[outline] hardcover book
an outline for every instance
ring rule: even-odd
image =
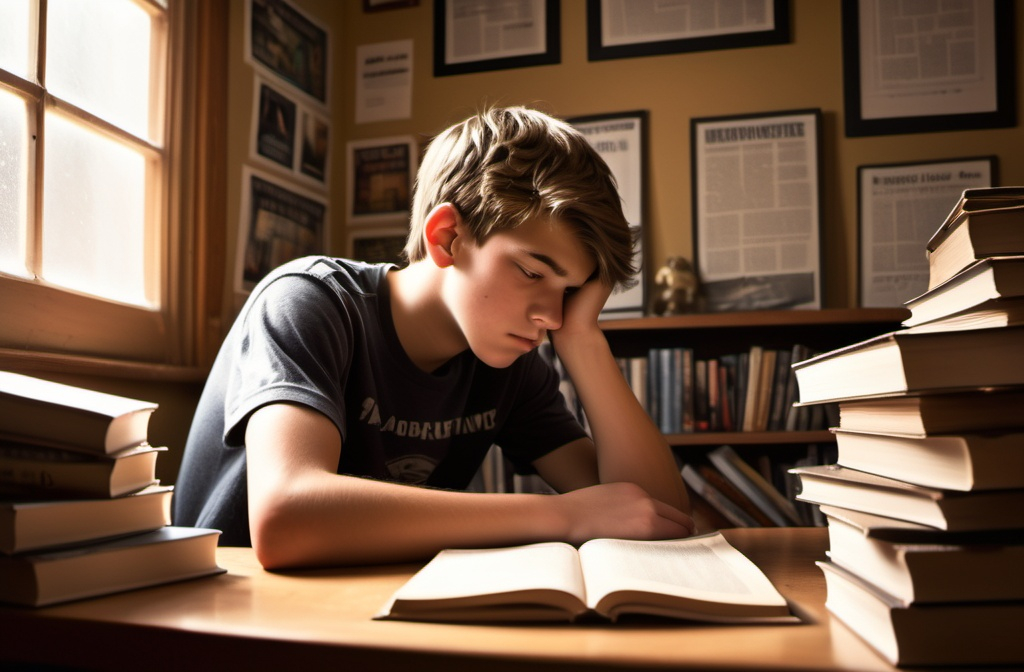
[[[587,618],[614,621],[631,614],[725,623],[798,623],[784,599],[759,568],[718,533],[684,539],[663,541],[596,539],[584,543],[578,550],[568,543],[552,542],[506,548],[443,550],[399,589],[376,617],[382,619],[467,622],[496,621],[576,621]]]
[[[114,453],[146,442],[150,418],[158,404],[100,392],[0,370],[0,436],[23,442],[39,443],[55,447],[84,451],[100,455]]]

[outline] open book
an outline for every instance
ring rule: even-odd
[[[798,622],[783,598],[759,568],[717,532],[693,538],[663,541],[642,541],[598,539],[585,542],[578,550],[568,543],[550,542],[507,548],[442,551],[399,589],[376,618],[384,619],[435,621],[571,621],[590,616],[613,621],[626,614],[641,614],[711,622],[742,623]]]

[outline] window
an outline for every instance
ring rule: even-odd
[[[0,348],[173,364],[188,363],[180,325],[186,323],[181,284],[186,239],[176,221],[181,210],[180,179],[171,174],[170,166],[184,170],[173,141],[181,137],[181,101],[183,25],[175,12],[184,11],[179,0],[1,0],[0,5],[0,301],[6,318],[0,322]]]

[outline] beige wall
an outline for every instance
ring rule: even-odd
[[[827,307],[848,307],[856,302],[857,229],[856,174],[858,165],[998,154],[1002,184],[1024,184],[1024,133],[1020,128],[848,139],[844,138],[840,2],[836,0],[792,0],[792,42],[785,45],[591,62],[586,57],[586,3],[582,0],[562,0],[562,61],[559,65],[433,78],[432,0],[422,0],[417,7],[365,14],[360,0],[347,0],[340,30],[335,30],[335,82],[342,82],[334,98],[335,140],[414,134],[432,135],[487,102],[534,105],[562,117],[644,109],[650,112],[648,264],[661,264],[668,255],[692,256],[689,122],[691,118],[816,107],[823,110],[825,183],[824,256]],[[359,45],[410,38],[414,41],[413,119],[360,125],[354,123],[354,58]],[[344,144],[335,141],[332,204],[335,226],[342,227]],[[1024,0],[1015,0],[1018,69],[1016,86],[1018,102],[1023,100]],[[309,0],[300,4],[327,21],[329,13]],[[344,253],[342,230],[336,227],[334,252]]]

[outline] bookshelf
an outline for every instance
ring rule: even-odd
[[[754,344],[769,348],[788,348],[798,342],[820,351],[830,350],[899,328],[901,322],[910,315],[905,308],[856,308],[851,309],[787,310],[692,314],[674,316],[633,318],[601,321],[601,325],[614,354],[621,357],[643,356],[652,348],[683,346],[693,348],[695,357],[709,358],[746,350]],[[668,442],[676,448],[715,446],[720,444],[768,446],[833,442],[834,438],[827,430],[811,431],[725,432],[698,432],[667,435]]]

